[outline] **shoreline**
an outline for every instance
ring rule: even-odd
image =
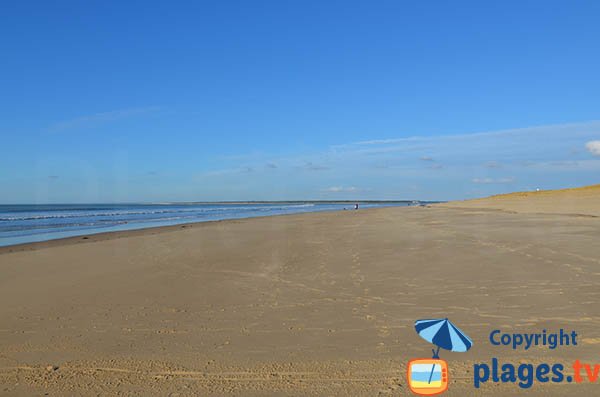
[[[42,246],[48,241],[63,240],[92,239],[92,236],[103,236],[113,233],[131,232],[139,230],[162,228],[176,228],[199,223],[309,213],[332,212],[352,209],[341,201],[332,201],[324,202],[284,201],[280,202],[248,203],[241,207],[236,203],[208,203],[209,205],[194,203],[159,204],[118,204],[86,204],[18,205],[13,207],[0,204],[0,211],[3,216],[0,220],[0,253],[8,251],[21,250],[32,244]],[[412,206],[410,201],[371,201],[356,202],[364,206],[360,209]],[[60,218],[69,218],[69,222],[63,222]],[[188,204],[191,209],[184,209]]]
[[[600,212],[596,205],[590,205],[590,199],[595,204],[600,198],[600,184],[582,187],[534,192],[517,192],[467,200],[445,201],[420,201],[421,205],[417,206],[388,206],[373,208],[361,208],[360,212],[379,210],[389,208],[442,208],[450,210],[493,212],[499,212],[509,214],[523,214],[572,217],[587,218],[600,218]],[[31,251],[58,246],[110,240],[114,239],[158,234],[218,223],[236,222],[254,219],[261,219],[275,217],[285,217],[315,214],[347,212],[343,210],[328,210],[311,212],[257,216],[241,218],[189,222],[172,225],[156,226],[134,229],[93,233],[34,242],[30,242],[4,246],[0,246],[0,255],[15,252]],[[409,200],[387,201],[372,201],[368,203],[409,203],[414,201]],[[305,203],[305,201],[283,201],[277,203]],[[335,203],[351,203],[356,201],[335,201]],[[224,202],[228,204],[239,204],[236,202]],[[264,203],[262,202],[239,202],[243,203]],[[363,204],[367,201],[357,201]],[[546,211],[539,211],[542,207]]]
[[[301,216],[328,213],[342,213],[353,212],[356,210],[332,210],[328,211],[321,211],[297,213],[256,216],[241,218],[201,221],[184,223],[173,225],[155,226],[136,229],[122,230],[84,234],[74,236],[58,238],[36,242],[30,242],[4,246],[0,246],[0,255],[17,252],[34,251],[41,249],[53,247],[89,243],[124,238],[158,234],[212,225],[222,223],[236,223],[244,221],[272,218]],[[366,208],[358,210],[362,212],[377,210],[388,208],[415,208],[411,206],[394,206],[390,207]]]

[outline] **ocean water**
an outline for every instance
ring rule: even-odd
[[[325,211],[335,211],[354,208],[351,203],[296,202],[259,204],[255,203],[237,204],[210,203],[206,204],[186,203],[142,204],[69,204],[47,205],[0,205],[0,246],[3,246],[112,231],[140,229],[151,227],[197,222],[310,212]],[[387,206],[401,206],[414,205],[414,202],[388,202],[386,203],[361,203],[360,209]]]

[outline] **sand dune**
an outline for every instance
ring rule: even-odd
[[[600,184],[582,187],[557,190],[551,190],[524,192],[519,192],[504,194],[478,199],[451,202],[442,204],[440,206],[456,208],[487,209],[496,209],[521,213],[537,213],[600,216]]]

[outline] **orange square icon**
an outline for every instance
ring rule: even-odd
[[[440,359],[414,359],[408,362],[407,371],[407,377],[410,390],[417,395],[433,395],[440,394],[446,391],[448,387],[448,380],[449,378],[447,362]]]

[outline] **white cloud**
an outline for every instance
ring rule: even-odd
[[[377,146],[411,142],[432,141],[444,141],[459,140],[479,138],[491,138],[511,136],[537,135],[539,134],[547,136],[549,134],[564,136],[565,132],[573,136],[582,133],[586,133],[591,129],[597,129],[600,120],[593,120],[584,122],[537,126],[491,131],[442,135],[417,135],[399,138],[387,139],[378,139],[355,142],[335,146],[335,148],[343,148],[351,146],[368,146],[372,145]]]
[[[586,148],[592,155],[596,156],[600,156],[600,140],[596,140],[594,141],[590,141],[585,144]]]
[[[284,155],[252,152],[254,156],[241,159],[219,159],[221,167],[230,169],[212,174],[231,174],[231,181],[237,180],[249,189],[262,189],[266,186],[285,186],[291,198],[318,192],[325,197],[359,196],[373,198],[401,198],[413,193],[407,186],[419,184],[419,199],[448,199],[476,195],[494,194],[501,190],[523,190],[551,179],[554,187],[568,186],[575,177],[582,185],[596,181],[600,165],[600,156],[591,157],[586,150],[585,142],[597,142],[600,120],[591,122],[544,126],[469,134],[417,136],[405,138],[371,140],[330,146],[321,150],[292,152]],[[253,167],[254,174],[242,174],[243,166]],[[569,152],[572,147],[580,147],[580,152],[574,155]],[[278,167],[276,173],[267,165],[272,163]],[[366,190],[360,186],[370,186]]]
[[[357,188],[352,186],[348,187],[338,186],[333,186],[326,189],[323,189],[324,192],[334,193],[345,192],[357,192],[361,190]]]
[[[497,179],[491,178],[476,178],[472,179],[472,182],[478,184],[504,184],[511,183],[515,181],[513,177],[509,177],[505,178],[495,178]]]
[[[386,164],[390,168],[398,169],[400,165],[417,167],[417,162],[443,162],[445,171],[456,172],[460,167],[462,173],[470,172],[466,180],[477,177],[477,168],[482,167],[490,169],[515,168],[527,160],[536,163],[567,159],[566,148],[579,146],[597,136],[597,132],[600,127],[600,121],[589,121],[578,123],[540,126],[496,131],[442,135],[428,135],[404,137],[392,139],[374,139],[331,146],[325,162],[336,170],[354,168],[365,163],[376,164]],[[570,160],[581,160],[570,156]],[[519,178],[520,182],[528,178]],[[488,175],[493,178],[498,175]]]

